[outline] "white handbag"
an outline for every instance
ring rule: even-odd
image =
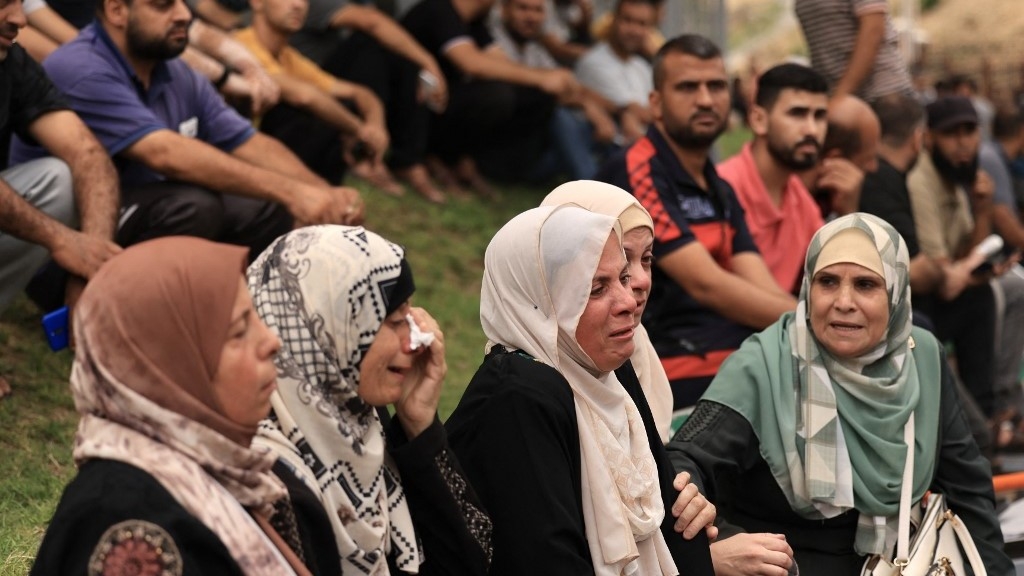
[[[861,576],[962,576],[966,574],[964,564],[965,558],[971,567],[975,576],[987,576],[987,572],[972,538],[965,525],[953,511],[948,509],[941,494],[932,493],[926,497],[927,505],[911,541],[913,450],[908,450],[902,484],[899,512],[896,558],[891,561],[878,555],[869,556],[861,570]],[[904,429],[904,436],[907,446],[913,447],[914,437],[914,417],[912,413]]]

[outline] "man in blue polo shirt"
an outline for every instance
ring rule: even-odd
[[[693,406],[717,372],[722,361],[750,334],[775,322],[782,313],[796,308],[795,299],[776,284],[754,243],[745,223],[744,213],[731,186],[719,177],[709,159],[709,149],[724,129],[730,108],[729,83],[721,53],[709,39],[695,35],[683,35],[667,42],[653,59],[653,90],[649,100],[654,121],[647,134],[603,167],[599,178],[632,192],[651,214],[655,227],[653,287],[643,320],[672,385],[675,410]]]
[[[116,161],[122,184],[122,211],[117,238],[122,246],[163,235],[186,234],[249,246],[254,256],[295,223],[358,223],[362,220],[363,204],[355,189],[331,186],[310,171],[280,142],[254,131],[247,121],[224,103],[209,81],[190,70],[177,56],[185,49],[191,15],[183,0],[104,0],[95,22],[84,28],[77,38],[58,49],[46,60],[45,70]],[[24,159],[39,153],[15,141],[11,156]]]

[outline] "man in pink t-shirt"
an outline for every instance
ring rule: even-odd
[[[793,292],[798,289],[806,250],[814,233],[823,223],[820,209],[797,174],[815,166],[820,160],[827,124],[828,85],[824,77],[807,67],[795,64],[782,64],[769,69],[759,78],[754,106],[750,110],[749,124],[755,138],[745,145],[740,152],[717,166],[718,174],[732,185],[745,211],[746,222],[756,244],[776,281],[782,289]]]

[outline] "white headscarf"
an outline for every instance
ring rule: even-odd
[[[276,240],[248,269],[248,282],[259,317],[282,339],[282,347],[275,360],[278,370],[278,390],[271,398],[274,418],[261,424],[255,443],[268,445],[294,466],[296,473],[322,500],[331,523],[345,574],[388,574],[387,555],[393,552],[397,566],[404,572],[416,573],[422,560],[401,483],[387,456],[383,429],[375,409],[358,398],[359,366],[385,318],[393,290],[401,273],[403,249],[360,227],[321,226],[300,228]]]
[[[576,341],[576,328],[589,300],[592,281],[611,231],[622,239],[617,219],[570,206],[536,208],[520,214],[499,230],[487,248],[481,299],[481,323],[487,339],[511,349],[519,349],[559,371],[573,391],[580,439],[582,502],[587,537],[596,575],[649,574],[676,575],[677,571],[659,527],[665,515],[656,465],[636,406],[611,371],[601,373]]]
[[[647,227],[653,234],[653,221],[647,211],[632,194],[616,186],[598,181],[581,180],[561,184],[545,197],[540,206],[554,206],[564,204],[575,204],[590,211],[619,219],[623,235],[637,228]],[[668,378],[646,330],[642,324],[636,327],[634,336],[635,350],[630,359],[648,403],[660,438],[667,442],[672,420],[673,396]]]

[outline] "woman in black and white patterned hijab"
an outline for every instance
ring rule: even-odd
[[[248,283],[259,316],[283,341],[277,358],[278,390],[272,398],[272,416],[261,425],[256,442],[272,447],[323,504],[331,523],[343,573],[390,574],[394,569],[404,573],[427,573],[452,561],[459,573],[485,573],[490,554],[490,522],[463,481],[435,413],[446,368],[444,338],[432,316],[408,303],[415,286],[402,248],[361,227],[321,226],[300,228],[276,240],[248,269]],[[450,531],[442,518],[429,518],[431,530],[415,531],[414,517],[436,513],[450,520]],[[382,423],[379,408],[394,403],[397,426]],[[433,340],[413,348],[414,332],[433,333]],[[404,489],[399,475],[417,475],[409,490]],[[459,553],[447,558],[444,549]]]

